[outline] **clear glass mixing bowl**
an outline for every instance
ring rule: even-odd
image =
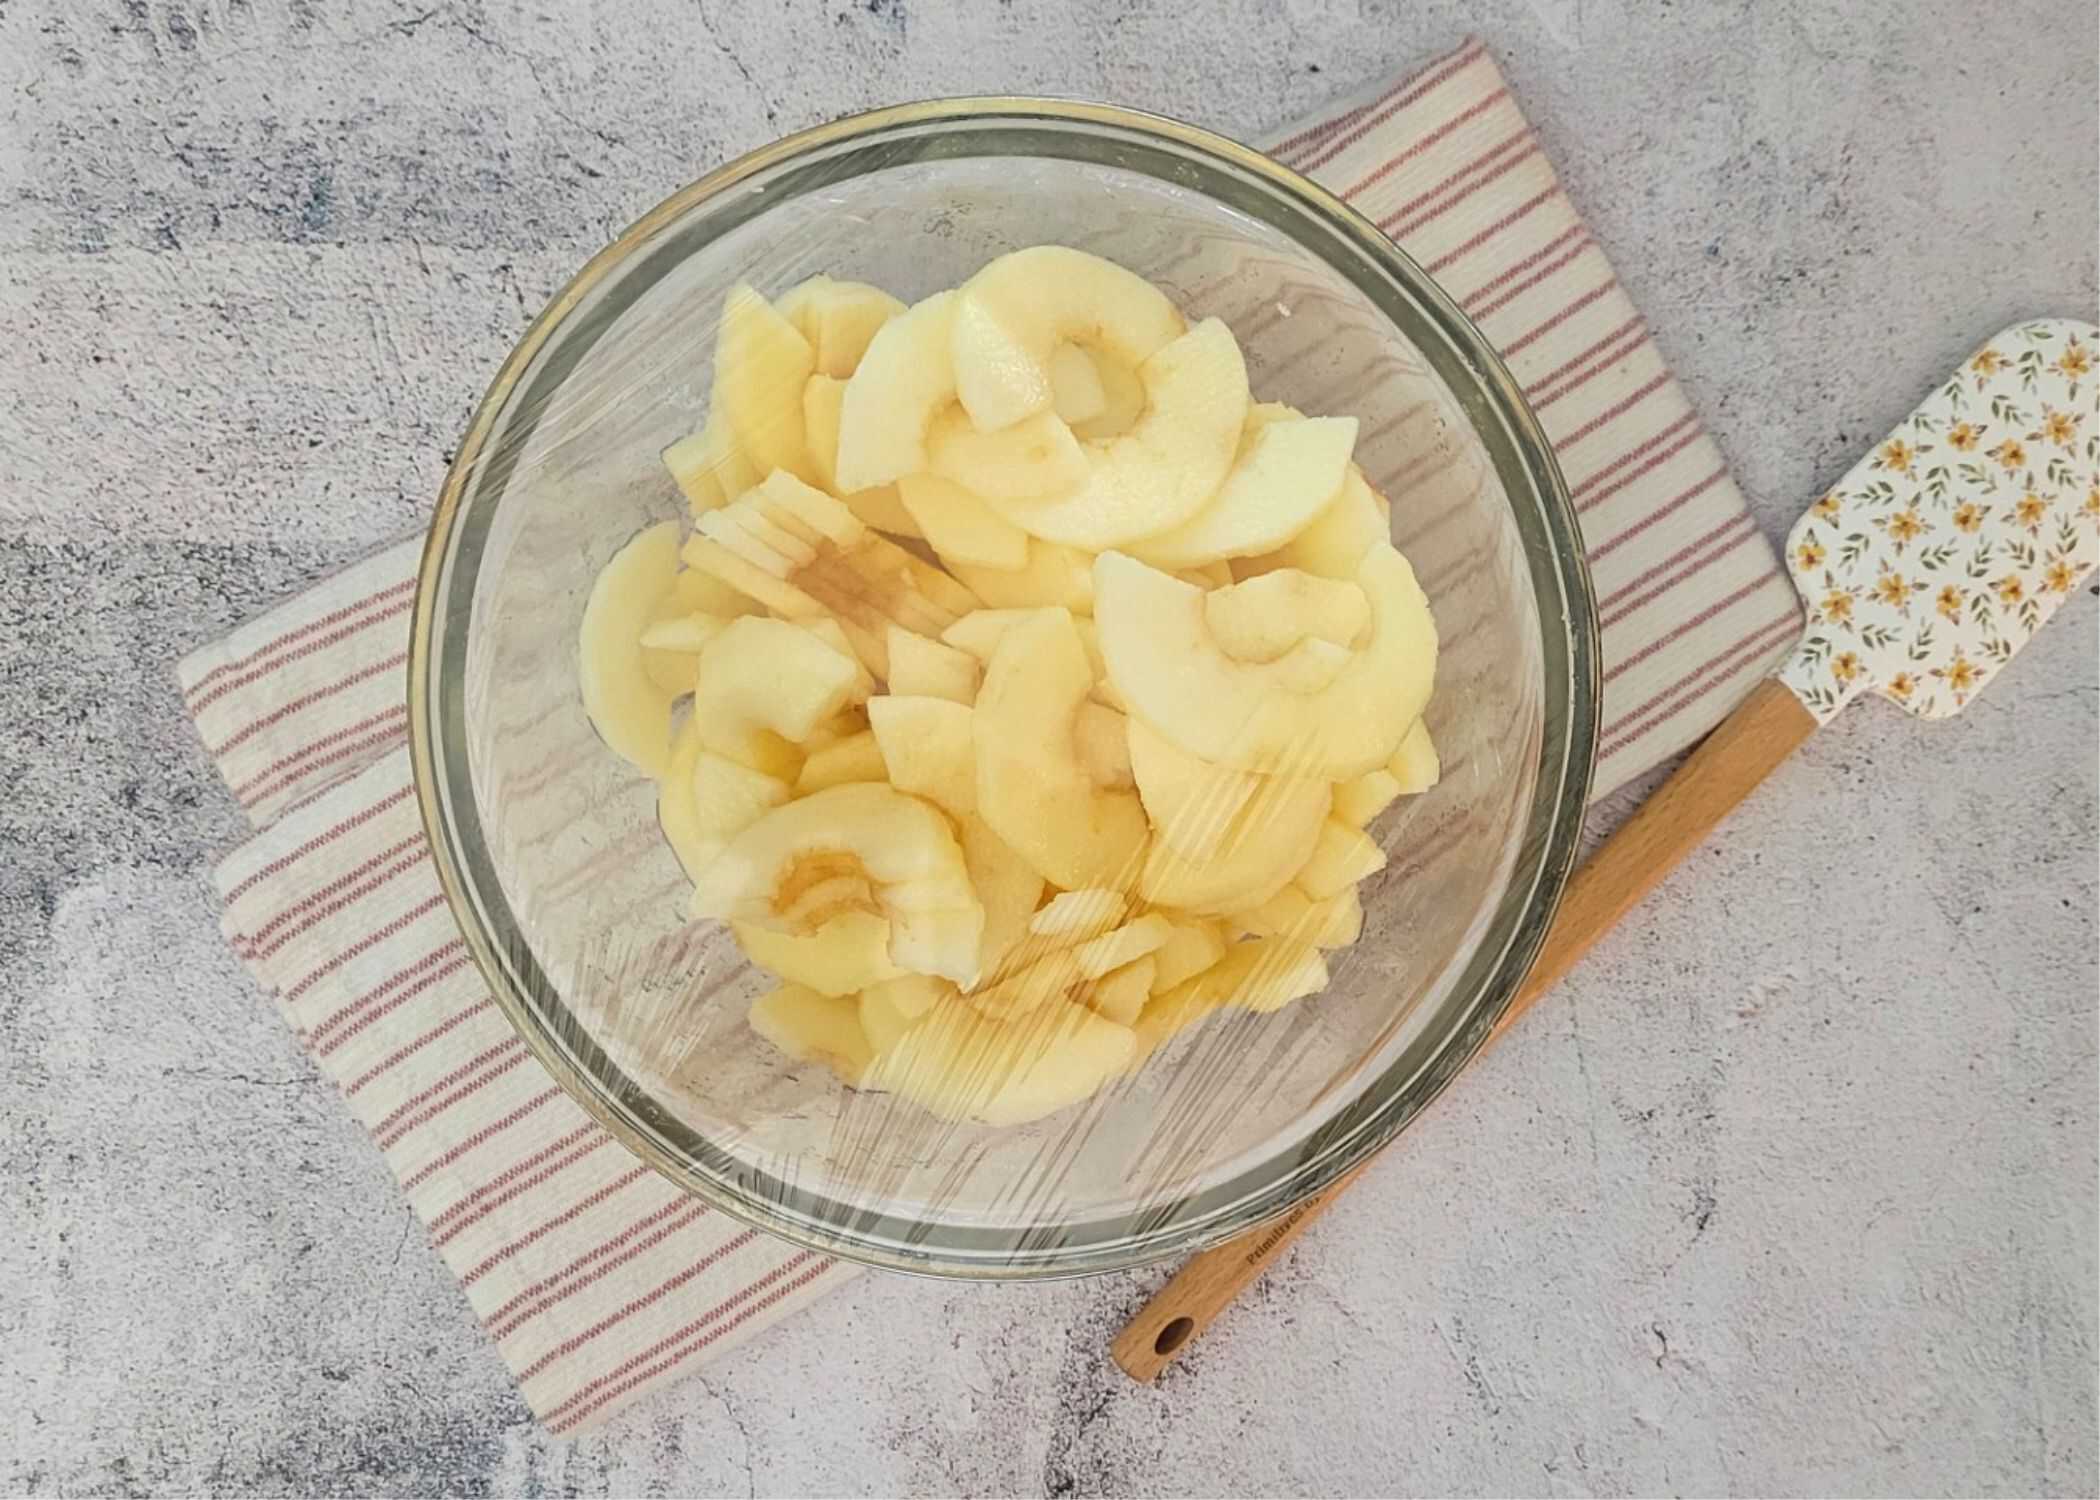
[[[899,1269],[978,1278],[1071,1275],[1148,1263],[1278,1214],[1322,1187],[1401,1130],[1480,1045],[1528,968],[1572,862],[1594,752],[1598,638],[1573,512],[1549,447],[1506,369],[1452,301],[1382,235],[1329,194],[1256,153],[1184,125],[1111,107],[1003,98],[903,106],[805,132],[729,165],[658,206],[588,264],[536,321],[497,377],[460,448],[432,523],[415,615],[410,701],[418,789],[443,884],[494,995],[554,1077],[636,1154],[715,1206],[802,1244]],[[578,622],[595,573],[639,527],[684,513],[658,453],[696,427],[708,400],[715,322],[725,291],[742,279],[773,296],[814,272],[875,283],[910,301],[956,284],[997,253],[1046,241],[1086,247],[1152,278],[1192,315],[1220,315],[1241,339],[1256,397],[1361,420],[1358,461],[1391,503],[1393,532],[1431,598],[1443,645],[1429,722],[1444,761],[1443,781],[1372,825],[1391,862],[1366,884],[1363,939],[1332,957],[1332,988],[1274,1015],[1217,1014],[1089,1103],[1017,1129],[948,1125],[785,1058],[749,1031],[744,1013],[763,985],[723,928],[684,921],[686,883],[657,826],[655,786],[600,745],[576,687]]]

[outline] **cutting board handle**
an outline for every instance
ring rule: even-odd
[[[1736,806],[1817,728],[1817,721],[1785,685],[1768,678],[1716,729],[1570,880],[1543,947],[1529,975],[1489,1039],[1496,1040],[1674,867],[1705,840]],[[1134,1380],[1150,1381],[1187,1346],[1377,1159],[1374,1155],[1280,1219],[1256,1227],[1194,1256],[1137,1314],[1110,1345],[1113,1359]]]

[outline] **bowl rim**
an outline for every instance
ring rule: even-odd
[[[803,1247],[895,1271],[979,1280],[1058,1279],[1150,1265],[1282,1217],[1354,1172],[1407,1127],[1467,1064],[1496,1028],[1536,961],[1573,868],[1596,761],[1602,644],[1588,566],[1569,490],[1543,426],[1499,355],[1450,295],[1388,236],[1331,191],[1261,152],[1197,126],[1126,106],[1044,96],[957,96],[871,109],[795,132],[731,160],[655,204],[588,260],[535,317],[492,379],[454,453],[430,521],[417,575],[408,664],[409,741],[416,800],[446,903],[499,1009],[565,1093],[645,1164],[716,1209]],[[435,725],[440,611],[468,488],[516,385],[576,305],[616,267],[693,208],[774,167],[856,140],[910,127],[1008,126],[1031,119],[1053,127],[1094,127],[1136,135],[1252,176],[1345,239],[1402,286],[1469,365],[1506,432],[1554,545],[1531,562],[1534,590],[1543,569],[1555,579],[1564,637],[1555,641],[1545,596],[1536,597],[1550,678],[1554,644],[1565,647],[1567,732],[1558,768],[1542,754],[1526,831],[1495,912],[1515,915],[1483,986],[1409,1088],[1362,1112],[1383,1073],[1368,1078],[1330,1125],[1356,1115],[1317,1155],[1306,1152],[1257,1191],[1215,1207],[1201,1219],[1149,1216],[1172,1225],[1073,1246],[1060,1237],[1018,1233],[1003,1255],[964,1258],[916,1240],[869,1239],[840,1221],[786,1213],[777,1197],[734,1193],[664,1147],[607,1104],[604,1082],[576,1063],[513,984],[464,871],[445,806],[445,780]],[[1518,888],[1527,846],[1538,844],[1529,890]]]

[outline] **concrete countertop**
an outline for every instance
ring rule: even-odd
[[[1005,1290],[862,1278],[794,1322],[575,1444],[539,1432],[366,1139],[220,942],[206,869],[242,828],[183,719],[168,668],[181,651],[420,520],[472,400],[547,291],[639,210],[734,152],[835,114],[913,95],[1028,90],[1129,100],[1247,137],[1480,32],[1774,536],[1978,338],[2025,313],[2094,314],[2099,88],[2091,3],[1235,0],[1210,6],[970,0],[317,4],[310,0],[0,0],[0,1221],[0,1491],[655,1492],[2091,1492],[2096,1489],[2096,604],[2080,597],[1964,719],[1932,726],[1868,704],[1819,735],[1157,1389],[1134,1388],[1105,1363],[1105,1341],[1160,1274]]]

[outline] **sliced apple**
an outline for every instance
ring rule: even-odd
[[[1441,775],[1440,759],[1425,723],[1418,719],[1403,738],[1386,768],[1396,781],[1399,794],[1406,795],[1418,794],[1436,785]]]
[[[988,663],[999,642],[1010,628],[1033,613],[1030,607],[1003,607],[977,610],[963,617],[942,632],[942,641],[966,652],[982,663]],[[1108,706],[1120,709],[1114,698],[1113,689],[1106,679],[1106,666],[1100,650],[1098,631],[1093,620],[1085,615],[1074,615],[1072,622],[1088,658],[1089,668],[1095,679],[1095,697]]]
[[[973,704],[983,671],[978,659],[952,646],[891,625],[887,631],[888,691],[895,696],[922,696],[943,698],[964,705]]]
[[[959,290],[954,317],[953,364],[958,395],[978,429],[995,432],[1052,407],[1054,399],[1053,364],[1059,344],[1070,342],[1100,349],[1128,365],[1139,365],[1181,334],[1185,323],[1170,299],[1142,277],[1110,261],[1062,246],[1037,246],[1005,254],[986,265]]]
[[[1088,979],[1096,979],[1148,955],[1163,947],[1174,934],[1173,924],[1159,913],[1149,913],[1126,924],[1079,943],[1070,950],[1070,959],[1079,972]]]
[[[1134,556],[1167,570],[1200,566],[1228,558],[1273,551],[1313,523],[1338,497],[1346,479],[1358,425],[1355,418],[1289,418],[1248,423],[1236,459],[1213,499],[1175,528],[1130,544]]]
[[[1090,615],[1093,605],[1092,556],[1087,553],[1029,537],[1025,565],[1017,570],[997,570],[946,559],[954,573],[984,602],[1003,609],[1058,607],[1080,616]]]
[[[1332,816],[1359,830],[1365,828],[1401,793],[1401,783],[1389,770],[1379,768],[1337,785]]]
[[[736,835],[773,808],[787,802],[791,794],[789,783],[701,746],[693,756],[687,779],[687,791],[677,811],[685,823],[672,843],[690,877],[697,881],[699,874]],[[667,777],[666,798],[671,794]],[[666,807],[660,803],[660,818]]]
[[[1262,781],[1258,775],[1212,764],[1183,750],[1136,717],[1126,716],[1126,741],[1135,787],[1157,838],[1187,860],[1201,862],[1211,860]]]
[[[1156,994],[1208,968],[1223,957],[1227,946],[1216,922],[1177,916],[1171,923],[1171,931],[1166,940],[1151,956],[1156,963],[1151,987]]]
[[[1095,787],[1127,793],[1136,789],[1130,754],[1127,715],[1090,700],[1081,705],[1075,719],[1075,751]]]
[[[926,798],[959,819],[976,810],[976,782],[972,708],[944,697],[883,695],[868,701],[869,720],[891,782],[900,791]]]
[[[1067,417],[1075,435],[1085,442],[1102,442],[1122,435],[1134,427],[1146,409],[1147,397],[1135,364],[1115,359],[1098,350],[1086,350],[1086,354],[1093,367],[1102,391],[1103,408],[1093,417]]]
[[[851,492],[889,483],[927,468],[926,436],[932,421],[956,399],[955,373],[950,350],[956,292],[943,292],[924,300],[883,325],[874,336],[848,383],[840,413],[840,431],[835,472],[839,484]]]
[[[890,959],[901,967],[969,984],[976,976],[984,913],[970,885],[961,851],[943,816],[930,805],[883,785],[854,783],[828,788],[770,811],[736,836],[697,881],[692,903],[694,916],[726,918],[805,935],[846,911],[863,911],[890,920]],[[825,892],[821,903],[804,899],[816,889]]]
[[[1136,1068],[1167,1040],[1220,1008],[1235,1007],[1259,1013],[1273,1012],[1294,1001],[1323,991],[1328,983],[1328,971],[1320,951],[1309,943],[1280,938],[1258,938],[1234,944],[1214,966],[1150,998],[1134,1029],[1136,1041],[1128,1067]]]
[[[992,975],[1010,951],[1028,935],[1028,925],[1041,897],[1044,881],[1034,868],[1011,849],[981,818],[973,815],[959,820],[959,838],[969,879],[986,913],[980,949],[979,975]]]
[[[1097,620],[1110,679],[1132,712],[1187,751],[1218,764],[1297,776],[1350,778],[1385,762],[1426,705],[1435,674],[1436,630],[1429,606],[1404,557],[1382,545],[1366,554],[1355,581],[1370,603],[1371,619],[1365,645],[1318,691],[1295,691],[1287,668],[1302,649],[1329,644],[1310,639],[1277,663],[1251,665],[1228,656],[1209,633],[1203,592],[1122,554],[1104,553],[1095,564]]]
[[[695,516],[720,506],[755,485],[762,476],[734,442],[720,408],[713,408],[700,430],[666,448],[660,457],[687,500],[690,510]]]
[[[1149,996],[1156,969],[1154,958],[1147,954],[1102,976],[1086,991],[1085,1002],[1090,1009],[1116,1024],[1129,1026],[1137,1021]]]
[[[1338,496],[1299,533],[1275,551],[1235,564],[1235,573],[1245,578],[1280,567],[1296,568],[1321,577],[1355,580],[1366,555],[1377,545],[1390,543],[1390,525],[1383,500],[1371,488],[1359,469],[1352,464]]]
[[[777,304],[779,312],[797,328],[813,348],[817,373],[842,380],[852,374],[881,326],[908,310],[902,301],[872,285],[820,275],[809,278],[782,295]]]
[[[967,564],[989,569],[1011,570],[1023,568],[1028,564],[1029,539],[1026,533],[1001,516],[968,488],[935,474],[914,474],[901,477],[896,486],[901,506],[911,518],[917,531],[951,567]]]
[[[1108,932],[1121,920],[1127,908],[1126,898],[1117,890],[1103,888],[1081,888],[1059,892],[1030,918],[1027,929],[1036,936],[1064,938],[1067,942],[1075,942]]]
[[[1385,866],[1387,858],[1380,846],[1365,833],[1341,821],[1330,818],[1323,825],[1312,851],[1291,881],[1314,901],[1324,901]]]
[[[1073,726],[1093,683],[1084,650],[1068,614],[1046,610],[1011,628],[994,652],[974,709],[978,808],[988,824],[1051,883],[1067,890],[1127,883],[1135,870],[1147,833],[1143,808],[1134,794],[1097,789],[1075,753]]]
[[[1351,885],[1325,900],[1315,901],[1296,885],[1288,885],[1260,906],[1234,914],[1234,919],[1256,934],[1283,937],[1306,942],[1323,949],[1343,948],[1355,942],[1361,934],[1363,911],[1357,889]]]
[[[793,1059],[822,1062],[849,1085],[857,1084],[875,1054],[861,1024],[858,1003],[850,996],[828,996],[791,982],[773,990],[752,1004],[748,1019],[754,1031]]]
[[[1067,424],[1087,422],[1106,414],[1108,399],[1097,365],[1084,349],[1072,343],[1060,343],[1053,352],[1049,364],[1049,375],[1052,394],[1052,410],[1058,419]]]
[[[957,993],[949,981],[922,975],[906,975],[863,989],[858,996],[858,1012],[862,1028],[872,1048],[879,1053],[900,1037],[917,1019]]]
[[[708,643],[728,622],[725,618],[695,611],[675,614],[654,622],[641,633],[640,642],[644,648],[697,657]]]
[[[795,785],[796,795],[806,795],[833,786],[856,782],[883,782],[889,779],[885,760],[873,730],[864,730],[811,751],[802,764]]]
[[[746,615],[726,624],[702,650],[693,713],[704,742],[735,755],[753,730],[769,730],[790,741],[801,741],[853,700],[866,678],[858,661],[810,631],[786,621]]]
[[[817,373],[806,383],[803,394],[805,439],[815,482],[825,490],[838,495],[836,460],[845,381]],[[897,534],[918,537],[922,533],[900,500],[895,484],[886,484],[841,495],[842,502],[853,514],[868,525]]]
[[[661,778],[668,765],[671,748],[671,709],[677,695],[654,683],[644,664],[640,636],[661,611],[677,571],[678,523],[663,522],[644,529],[617,552],[600,571],[584,607],[579,638],[579,683],[585,711],[597,733],[615,752],[651,776]]]
[[[904,974],[889,958],[890,925],[883,917],[862,911],[844,911],[804,936],[743,922],[729,924],[750,961],[789,980],[828,995],[849,995]]]
[[[1361,588],[1353,582],[1324,578],[1288,567],[1208,592],[1203,601],[1207,629],[1222,651],[1236,660],[1260,664],[1280,659],[1305,639],[1321,640],[1346,651],[1357,643],[1369,622],[1369,603]]]
[[[1247,802],[1233,818],[1212,853],[1203,860],[1191,860],[1178,853],[1162,836],[1149,846],[1138,889],[1150,903],[1205,915],[1226,913],[1262,903],[1283,887],[1310,855],[1326,822],[1331,799],[1329,783],[1310,779],[1262,778]]]
[[[719,851],[719,841],[710,837],[700,825],[694,790],[694,773],[702,747],[697,728],[689,718],[675,736],[666,770],[658,786],[658,818],[661,829],[689,879],[694,879]]]
[[[806,481],[814,477],[808,458],[802,407],[802,392],[815,366],[815,354],[808,340],[763,297],[747,284],[739,283],[726,295],[715,353],[713,405],[726,422],[729,436],[761,476],[781,468]]]
[[[1066,424],[1053,411],[1044,411],[995,432],[978,432],[960,406],[938,415],[929,429],[927,441],[930,471],[994,503],[1030,501],[1036,497],[1061,494],[1086,481],[1089,471],[1087,454]]]
[[[1128,432],[1088,448],[1089,474],[1083,483],[1063,494],[1005,503],[987,496],[1010,520],[1037,538],[1086,550],[1110,548],[1168,531],[1190,518],[1213,498],[1232,466],[1249,403],[1245,365],[1237,344],[1223,323],[1211,318],[1149,357],[1139,369],[1147,400],[1146,410]]]
[[[762,606],[756,601],[707,573],[684,567],[675,576],[672,590],[678,614],[702,613],[726,619],[745,614],[761,612]]]
[[[862,1078],[862,1087],[894,1092],[945,1120],[974,1119],[995,1127],[1037,1120],[1086,1098],[1128,1066],[1134,1046],[1133,1033],[1082,1007],[1064,1004],[1047,1007],[1016,1024],[988,1019],[964,1002],[939,1004],[874,1059]]]

